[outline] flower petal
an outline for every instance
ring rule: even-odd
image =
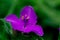
[[[12,14],[11,14],[7,16],[6,15],[5,20],[9,22],[14,22],[14,23],[18,22],[18,19],[16,15]]]
[[[41,36],[45,35],[44,34],[42,27],[40,25],[36,25],[34,26],[32,31],[38,35]]]
[[[42,27],[38,25],[29,25],[25,27],[24,32],[26,33],[33,32],[40,36],[43,36],[44,34]]]
[[[27,25],[24,30],[23,32],[26,33],[28,33],[32,31],[33,26],[31,25]]]
[[[17,15],[12,14],[5,17],[6,22],[7,21],[10,22],[12,27],[14,30],[23,31],[24,26],[24,22],[20,19],[20,20],[15,16]]]
[[[23,31],[24,29],[24,22],[20,20],[20,23],[17,23],[11,22],[11,25],[13,29],[19,31]]]
[[[35,12],[32,6],[25,6],[22,10],[20,16],[21,19],[23,15],[24,17],[26,14],[29,18],[29,22],[27,23],[32,24],[36,24],[37,20],[36,22],[37,17]]]

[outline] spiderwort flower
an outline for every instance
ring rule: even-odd
[[[37,22],[37,17],[35,13],[33,8],[31,7],[33,6],[25,6],[21,11],[20,18],[18,19],[15,14],[11,14],[5,17],[5,20],[11,23],[12,28],[15,30],[20,31],[24,33],[34,32],[35,33],[40,36],[43,36],[44,32],[43,34],[43,30],[41,26],[36,24]]]

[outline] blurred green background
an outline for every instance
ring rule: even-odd
[[[60,36],[57,35],[59,34],[58,30],[60,23],[60,0],[0,0],[0,40],[38,40],[36,39],[41,40],[54,40],[55,39],[55,40],[58,39],[60,40],[59,38]],[[36,14],[38,17],[37,22],[38,20],[38,24],[42,26],[44,31],[44,36],[43,37],[39,37],[39,36],[33,33],[28,34],[28,38],[27,36],[24,36],[27,34],[23,34],[17,31],[12,30],[11,25],[4,20],[5,16],[9,15],[10,14],[15,14],[19,17],[20,17],[20,13],[21,9],[25,6],[26,6],[29,5],[33,7],[36,13]],[[55,38],[56,37],[56,39]]]

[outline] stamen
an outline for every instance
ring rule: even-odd
[[[22,21],[24,18],[24,16],[22,16]]]
[[[25,19],[29,19],[29,15],[28,17]]]

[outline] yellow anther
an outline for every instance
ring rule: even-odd
[[[24,18],[24,16],[22,16],[22,21]]]

